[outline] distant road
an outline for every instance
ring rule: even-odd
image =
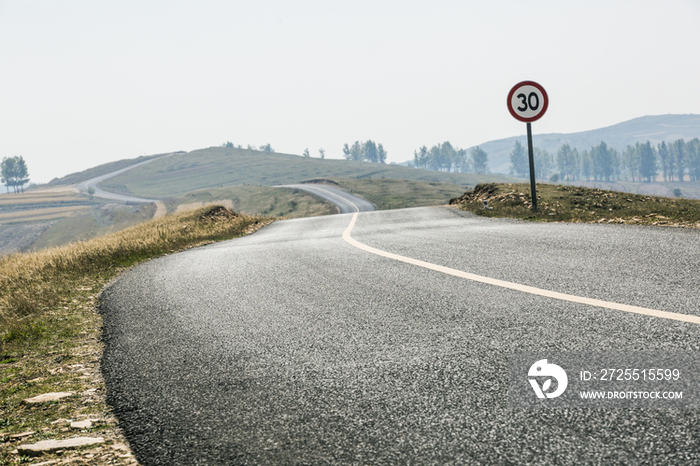
[[[341,214],[347,213],[375,211],[376,207],[368,201],[338,188],[326,185],[312,184],[290,184],[288,185],[281,185],[276,187],[292,188],[306,191],[331,202],[339,208]]]
[[[87,192],[89,188],[93,188],[95,191],[93,196],[125,202],[138,203],[154,203],[160,201],[159,199],[148,199],[113,193],[101,189],[96,185],[105,180],[117,176],[125,172],[149,163],[156,160],[173,155],[175,154],[173,153],[134,164],[116,171],[87,180],[76,185],[77,189],[83,192]]]

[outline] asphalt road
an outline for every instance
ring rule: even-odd
[[[133,196],[123,195],[105,191],[98,187],[98,184],[103,181],[121,174],[127,171],[149,163],[162,157],[157,157],[141,162],[135,164],[107,174],[99,176],[80,183],[75,187],[82,192],[87,192],[89,188],[95,189],[94,196],[97,197],[131,203],[151,203],[159,201],[158,199],[146,199]],[[175,154],[175,153],[162,156],[163,157],[167,157]]]
[[[507,402],[508,354],[524,351],[700,351],[700,325],[657,318],[539,296],[457,277],[360,250],[342,239],[352,214],[279,221],[249,236],[175,254],[134,267],[104,291],[102,304],[105,326],[104,373],[110,402],[140,463],[144,465],[253,464],[700,464],[700,412],[693,409],[512,409]],[[682,314],[700,315],[700,231],[694,230],[587,224],[546,224],[481,218],[443,207],[359,213],[351,237],[370,247],[475,274],[554,291]]]
[[[376,210],[375,206],[370,202],[352,194],[331,186],[314,184],[292,184],[288,185],[282,185],[277,187],[291,188],[303,190],[311,193],[336,205],[339,209],[339,213],[367,212]]]

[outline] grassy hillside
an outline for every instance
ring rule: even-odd
[[[269,186],[302,182],[314,178],[329,178],[378,179],[382,178],[401,179],[469,185],[491,181],[506,181],[511,179],[501,175],[483,175],[450,173],[419,170],[401,166],[352,161],[309,158],[285,154],[269,153],[233,148],[214,147],[177,155],[152,162],[101,183],[100,188],[110,191],[150,198],[176,198],[194,190],[237,185],[254,185]]]
[[[80,172],[75,173],[59,178],[55,178],[45,185],[40,185],[41,188],[66,185],[73,185],[90,179],[116,171],[134,164],[162,156],[167,154],[156,154],[158,155],[143,156],[132,159],[125,159],[100,165]]]
[[[297,189],[277,188],[262,186],[231,186],[219,188],[196,190],[178,198],[165,201],[168,211],[172,212],[193,206],[200,203],[205,204],[215,203],[219,201],[230,201],[229,207],[238,212],[246,214],[254,214],[293,218],[334,214],[338,212],[337,208],[332,204],[308,193]]]
[[[564,144],[569,144],[572,148],[576,148],[580,151],[589,149],[603,141],[610,146],[619,150],[623,149],[628,145],[649,140],[654,146],[662,141],[674,141],[678,139],[689,140],[700,136],[700,115],[691,114],[685,115],[670,115],[648,116],[638,118],[607,127],[588,131],[564,134],[558,133],[538,134],[536,122],[533,126],[533,142],[535,147],[545,149],[551,153],[555,153]],[[489,154],[489,165],[492,172],[497,173],[509,173],[510,169],[509,155],[517,139],[527,148],[527,140],[525,134],[520,136],[486,142],[478,146]],[[525,133],[525,124],[521,130]]]

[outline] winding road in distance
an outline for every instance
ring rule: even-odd
[[[511,409],[507,400],[508,354],[525,351],[697,351],[700,344],[700,230],[588,224],[535,223],[483,218],[445,207],[359,212],[275,222],[252,235],[151,260],[122,275],[102,293],[105,347],[103,365],[109,400],[139,462],[144,465],[316,464],[700,464],[700,412],[689,409]],[[335,189],[333,194],[355,202]]]
[[[128,166],[119,170],[84,181],[76,185],[76,188],[81,192],[87,192],[90,188],[94,189],[93,195],[101,198],[133,203],[152,203],[160,201],[156,199],[148,199],[114,193],[103,190],[96,185],[105,180],[116,176],[130,170],[149,163],[160,158],[158,157],[151,159]],[[174,155],[173,153],[161,157],[164,157]]]

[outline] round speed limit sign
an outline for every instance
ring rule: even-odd
[[[524,81],[515,85],[508,94],[507,103],[508,108],[513,117],[520,121],[528,123],[535,121],[542,117],[546,111],[548,106],[548,97],[546,92],[542,86],[535,82],[531,81]]]

